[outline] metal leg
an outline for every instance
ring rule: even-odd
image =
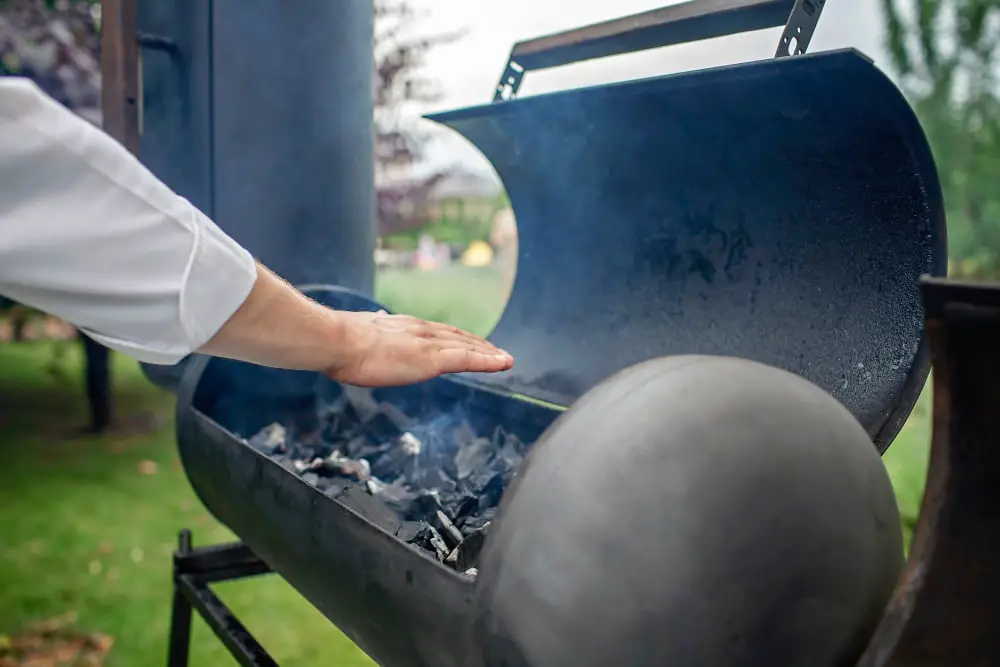
[[[110,370],[110,350],[82,333],[79,334],[84,348],[86,362],[85,367],[85,385],[90,415],[90,428],[93,433],[103,433],[111,425],[112,415],[112,403]]]
[[[226,605],[214,594],[206,583],[190,575],[181,575],[179,587],[182,594],[190,604],[201,616],[242,667],[279,667],[276,663]]]
[[[270,569],[243,544],[219,545],[192,549],[190,530],[180,532],[178,549],[174,556],[174,594],[168,660],[168,667],[189,667],[191,613],[196,610],[242,667],[278,667],[276,663],[237,618],[211,590],[209,583],[232,580],[268,573]]]
[[[168,667],[188,667],[190,647],[190,635],[192,612],[192,607],[183,594],[179,586],[175,584],[174,589],[168,660]]]

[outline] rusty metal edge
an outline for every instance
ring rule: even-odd
[[[1000,664],[1000,635],[993,627],[1000,616],[1000,570],[994,563],[1000,543],[1000,450],[994,444],[1000,424],[1000,285],[973,284],[938,278],[925,278],[921,282],[933,369],[933,432],[927,480],[910,556],[881,623],[858,664],[862,667],[982,667]]]

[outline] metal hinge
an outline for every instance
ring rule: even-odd
[[[797,0],[793,8],[780,39],[775,58],[785,57],[804,54],[812,38],[825,4],[825,0]]]
[[[493,102],[497,102],[509,100],[515,97],[519,89],[525,73],[525,69],[512,59],[509,59],[502,76],[496,87]]]
[[[804,54],[813,35],[826,0],[796,0],[784,28],[775,57],[783,57]],[[514,99],[519,90],[527,69],[515,60],[518,46],[525,43],[519,43],[513,50],[495,90],[493,103]],[[712,10],[717,15],[723,10],[731,13],[738,9],[745,11],[755,9],[763,3],[733,0],[728,0]],[[592,30],[593,26],[555,36],[566,42],[566,34],[572,34],[576,46],[596,39],[587,33]],[[621,30],[618,37],[629,37],[631,33],[637,33],[636,25]],[[647,41],[639,47],[614,51],[613,53],[631,52],[637,49],[651,48]],[[679,38],[675,36],[669,41],[663,41],[664,45],[688,41],[689,37]],[[780,13],[764,27],[780,25]],[[693,18],[709,19],[713,17],[712,11]],[[560,64],[575,62],[579,58],[564,61]],[[650,27],[640,22],[637,27]],[[772,0],[769,4],[778,4],[777,0]],[[718,37],[726,33],[712,33]],[[542,67],[552,67],[551,62]],[[640,16],[647,16],[651,13],[647,12]],[[745,27],[734,32],[749,29]],[[690,21],[692,17],[688,16],[686,20]],[[537,58],[537,50],[533,55]]]

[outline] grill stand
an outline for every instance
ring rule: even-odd
[[[179,533],[178,548],[173,557],[173,581],[174,585],[168,659],[168,667],[188,667],[189,660],[192,611],[196,611],[223,643],[239,664],[245,667],[278,667],[276,662],[210,588],[210,584],[240,579],[270,573],[272,569],[264,563],[242,542],[197,548],[192,547],[191,532],[186,529]]]

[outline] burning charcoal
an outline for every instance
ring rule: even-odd
[[[335,414],[331,414],[323,420],[322,435],[322,439],[329,441],[343,440],[345,436],[345,432],[348,424],[342,423],[342,416]]]
[[[336,396],[332,398],[324,395],[318,399],[323,403],[317,413],[321,422],[327,423],[337,420],[342,414],[347,405],[348,400],[345,392],[338,388]]]
[[[413,544],[426,549],[433,550],[433,548],[430,544],[430,540],[436,532],[430,524],[424,521],[417,522],[414,522],[418,527],[415,534],[409,542]]]
[[[399,438],[398,445],[407,455],[416,457],[420,455],[423,445],[422,441],[411,433],[409,432],[404,432]]]
[[[346,399],[346,403],[342,414],[350,418],[360,424],[368,421],[379,412],[379,405],[372,395],[371,390],[359,387],[344,385],[344,395]]]
[[[348,457],[358,459],[363,458],[370,461],[387,451],[391,447],[391,443],[383,442],[373,442],[368,435],[362,434],[352,438],[346,442],[342,448],[343,451]]]
[[[450,550],[445,541],[435,528],[430,527],[431,536],[429,541],[439,560],[445,561],[450,553]]]
[[[413,426],[413,420],[396,405],[383,401],[380,405],[380,411],[393,422],[399,431],[407,431]]]
[[[508,436],[497,452],[497,457],[501,460],[504,467],[509,471],[516,471],[520,466],[524,459],[524,455],[520,450],[520,441],[514,436]]]
[[[463,540],[463,535],[443,511],[439,510],[435,513],[434,520],[434,526],[442,536],[450,548],[457,547]]]
[[[285,427],[277,423],[273,423],[252,437],[248,442],[249,445],[260,453],[270,456],[284,450],[286,446],[287,434]]]
[[[476,531],[480,530],[487,526],[495,517],[497,512],[497,508],[491,508],[481,512],[474,516],[467,519],[463,525],[463,529],[468,536]]]
[[[480,529],[470,535],[457,546],[454,551],[455,557],[455,564],[459,570],[464,570],[478,566],[479,561],[479,557],[484,546],[490,522],[488,520]]]
[[[248,444],[271,458],[327,496],[333,498],[419,551],[432,553],[455,571],[475,574],[488,526],[496,515],[503,494],[521,466],[529,446],[499,426],[487,438],[477,432],[472,423],[463,417],[462,405],[443,411],[436,405],[413,406],[422,417],[416,422],[395,404],[377,401],[370,390],[343,386],[343,393],[314,413],[313,422],[293,414],[291,429],[275,423],[249,439]],[[314,423],[318,428],[297,428]]]
[[[457,547],[452,550],[444,560],[445,564],[454,569],[459,569],[458,564],[459,551]]]
[[[454,494],[457,489],[455,481],[448,476],[444,471],[436,467],[421,467],[412,473],[408,481],[415,486],[419,488],[430,489],[436,490],[440,493],[449,494]]]
[[[315,410],[311,408],[297,410],[292,416],[292,429],[295,439],[309,446],[311,446],[319,442],[321,438],[322,426],[319,419],[319,413]]]
[[[406,543],[411,543],[417,540],[421,533],[426,531],[430,526],[424,522],[407,521],[402,523],[396,534],[397,538]]]
[[[450,552],[443,538],[434,527],[421,521],[421,527],[416,536],[411,543],[424,549],[435,553],[439,560],[443,561],[449,556]]]
[[[396,406],[387,402],[378,403],[378,410],[363,422],[364,431],[378,440],[385,440],[397,438],[410,428],[412,420]]]
[[[450,516],[454,517],[456,524],[464,523],[464,520],[479,509],[479,500],[477,496],[464,494],[450,498],[447,504]]]
[[[430,521],[435,515],[437,511],[442,509],[439,497],[431,492],[423,491],[418,493],[409,506],[409,512],[405,515],[408,520],[415,520]]]
[[[422,442],[410,433],[403,433],[387,451],[372,462],[372,471],[378,478],[396,480],[400,478],[408,479],[414,475],[418,467],[418,460],[422,447]]]
[[[491,440],[486,438],[474,438],[462,444],[455,458],[458,479],[465,480],[478,470],[485,469],[493,457],[494,453]]]
[[[335,499],[389,533],[395,535],[399,529],[401,523],[394,512],[369,494],[364,487],[356,484],[350,484]]]
[[[403,486],[396,484],[385,484],[373,478],[367,481],[369,494],[377,497],[400,516],[405,518],[418,516],[419,508],[415,508],[419,495]]]
[[[325,495],[335,498],[344,492],[347,487],[353,483],[351,481],[343,478],[337,479],[320,477],[317,484],[317,488],[323,491]]]
[[[310,466],[312,470],[325,474],[342,476],[361,481],[367,480],[371,475],[371,467],[367,460],[347,458],[335,450],[329,457],[314,459]]]
[[[477,437],[477,435],[469,422],[464,420],[452,431],[452,437],[455,442],[460,448],[469,444]]]
[[[479,509],[484,510],[495,507],[500,503],[505,487],[503,473],[496,473],[480,491],[479,500]]]

